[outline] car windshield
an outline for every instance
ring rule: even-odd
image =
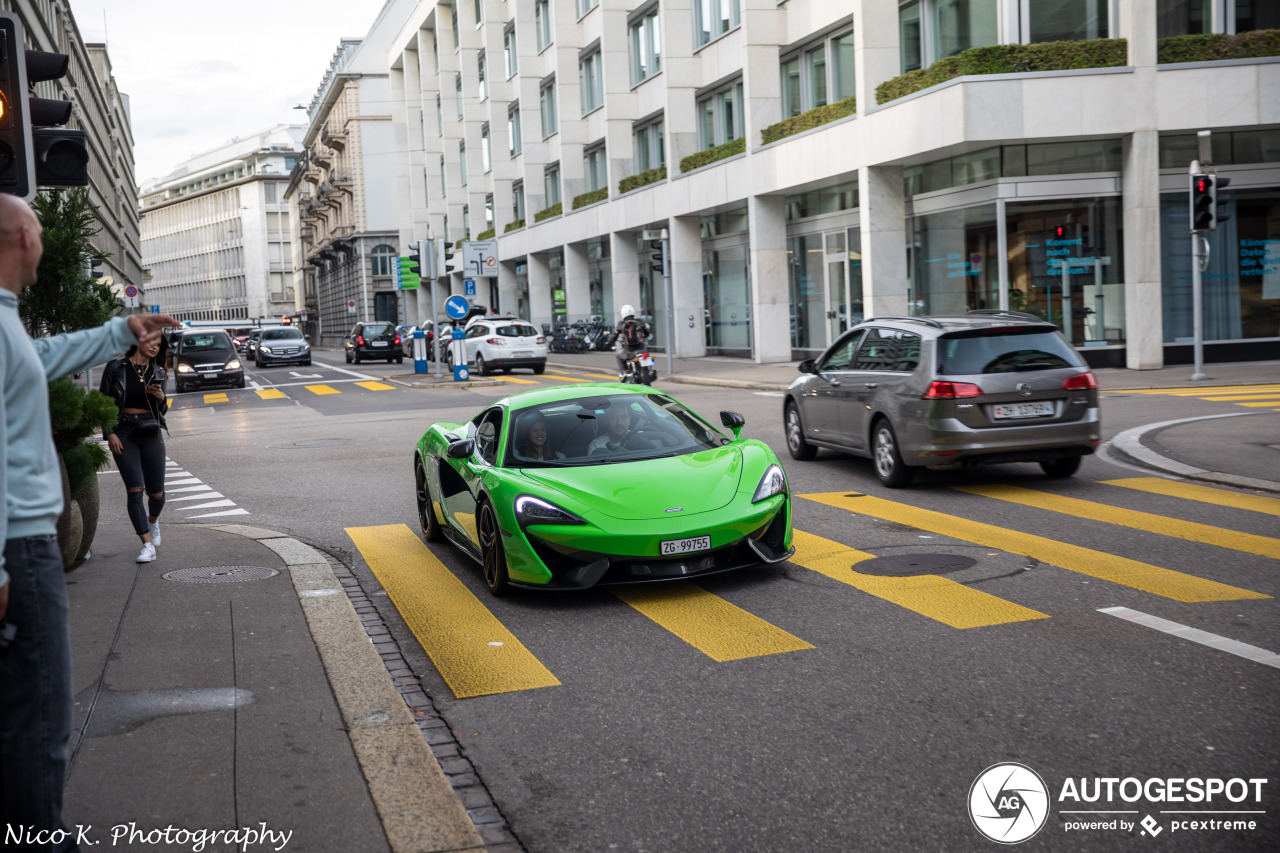
[[[296,340],[303,338],[301,332],[295,328],[278,329],[268,330],[263,332],[262,339],[267,341]]]
[[[389,335],[393,333],[393,329],[391,325],[387,324],[380,324],[373,323],[363,326],[363,335],[370,337],[375,337]]]
[[[971,375],[1043,370],[1082,366],[1083,362],[1062,336],[1055,331],[1035,330],[997,329],[942,337],[938,339],[938,373],[944,375]]]
[[[181,352],[193,352],[223,350],[233,348],[230,339],[226,333],[222,331],[203,333],[189,333],[183,336],[180,346]]]
[[[507,444],[505,462],[506,467],[571,467],[669,457],[721,446],[730,440],[676,401],[663,395],[654,393],[596,396],[512,411],[510,421],[514,430]]]

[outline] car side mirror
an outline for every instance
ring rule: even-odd
[[[816,366],[816,362],[812,359],[802,361],[798,366],[799,372],[807,374],[817,375],[819,372]]]
[[[475,443],[474,439],[462,439],[464,440],[453,441],[448,445],[446,453],[447,457],[453,459],[461,459],[470,457],[474,454]]]
[[[739,439],[741,430],[745,426],[746,420],[742,414],[736,412],[725,410],[720,412],[722,425],[733,430],[735,440]]]

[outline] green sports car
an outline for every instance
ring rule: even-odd
[[[604,383],[528,391],[492,403],[466,423],[435,423],[420,438],[414,458],[417,501],[423,536],[429,541],[448,539],[481,564],[487,586],[497,596],[513,587],[583,589],[597,585],[689,578],[785,560],[793,554],[790,494],[785,473],[775,453],[763,442],[738,437],[746,419],[734,412],[721,412],[721,422],[734,433],[731,438],[669,396],[653,388]]]

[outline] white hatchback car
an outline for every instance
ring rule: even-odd
[[[468,321],[464,342],[467,360],[477,374],[486,375],[494,370],[509,372],[514,368],[531,368],[535,374],[542,374],[545,369],[548,351],[546,338],[531,323],[512,316],[477,316]]]

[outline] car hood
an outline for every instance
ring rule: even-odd
[[[622,520],[639,520],[675,517],[719,509],[732,501],[739,487],[744,467],[741,448],[728,445],[674,457],[565,468],[524,469],[524,474],[530,480],[549,489],[563,493],[584,505],[611,517]]]

